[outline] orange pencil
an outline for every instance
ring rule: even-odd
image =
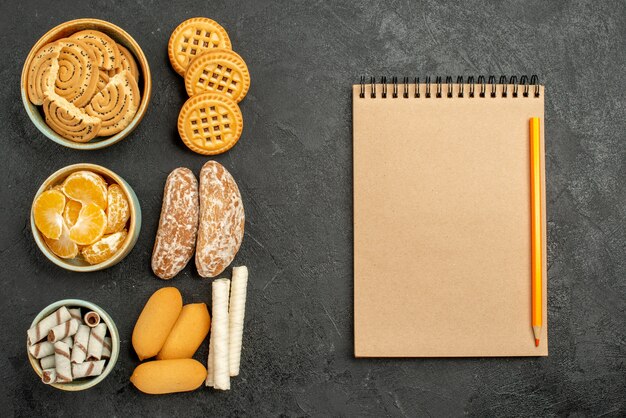
[[[541,170],[540,147],[540,120],[537,116],[530,119],[530,159],[531,165],[530,169],[531,175],[531,257],[532,282],[531,287],[531,302],[532,306],[531,323],[535,340],[535,346],[538,346],[542,328],[542,310],[543,306],[542,301],[542,275],[543,271],[542,242],[541,199]]]

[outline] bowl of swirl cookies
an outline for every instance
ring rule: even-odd
[[[33,236],[38,247],[49,260],[60,267],[71,271],[86,272],[97,271],[110,267],[119,262],[132,250],[138,238],[141,226],[141,212],[138,199],[130,185],[120,176],[107,168],[93,164],[75,164],[60,169],[48,177],[37,191],[32,204],[30,221]]]
[[[147,59],[136,41],[124,30],[111,23],[96,19],[77,19],[62,24],[52,29],[40,38],[31,50],[24,64],[21,79],[21,93],[24,106],[31,120],[44,135],[58,144],[71,148],[89,150],[104,148],[121,140],[134,130],[145,114],[151,96],[151,76]]]

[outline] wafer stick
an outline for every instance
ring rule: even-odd
[[[225,390],[230,390],[229,361],[229,352],[228,348],[229,340],[229,320],[228,305],[230,285],[230,280],[226,279],[217,279],[212,284],[213,327],[212,335],[214,354],[213,360],[214,384],[214,389]]]
[[[67,344],[70,348],[73,347],[73,336],[69,336],[61,340],[62,341]]]
[[[74,338],[74,342],[71,355],[71,362],[79,364],[84,362],[86,358],[87,354],[87,350],[91,329],[86,325],[79,325],[78,330]]]
[[[47,341],[43,341],[43,342],[29,346],[28,349],[31,355],[37,359],[40,359],[54,354],[54,345]]]
[[[71,319],[71,315],[68,309],[64,306],[40,321],[33,327],[27,331],[28,339],[28,344],[32,345],[47,337],[50,330],[56,326],[70,320]]]
[[[42,370],[53,369],[54,369],[55,365],[55,358],[54,354],[47,356],[40,359],[40,365],[42,369]]]
[[[100,323],[95,327],[91,329],[88,346],[87,353],[87,360],[100,360],[102,355],[104,339],[107,329],[105,323]]]
[[[82,322],[82,319],[81,312],[80,308],[75,308],[67,310],[70,312],[71,318],[76,319]]]
[[[103,348],[101,358],[104,359],[108,359],[111,357],[112,347],[112,339],[109,337],[105,337],[103,341]]]
[[[48,334],[48,342],[54,343],[65,339],[65,338],[73,336],[77,331],[80,324],[80,320],[72,319],[64,323],[58,325],[51,329]]]
[[[245,265],[240,267],[234,267],[232,271],[232,279],[230,296],[229,315],[229,371],[231,377],[239,375],[243,331],[245,311],[246,295],[248,276],[248,270]]]
[[[55,368],[49,368],[51,369],[46,369],[42,371],[42,379],[43,383],[47,384],[51,384],[56,382],[57,381],[57,377]]]
[[[72,377],[70,357],[70,348],[65,342],[59,341],[54,343],[55,363],[56,377],[56,381],[65,383],[73,381]]]
[[[100,322],[100,318],[99,314],[93,311],[89,311],[91,312],[86,313],[84,317],[84,320],[85,324],[92,328],[96,327]]]
[[[71,371],[72,369],[72,375],[74,379],[86,377],[98,376],[103,372],[106,360],[100,360],[98,361],[87,361],[81,364],[72,364]]]
[[[207,376],[205,384],[208,387],[214,387],[214,343],[213,332],[212,330],[209,340],[209,350],[207,364]]]

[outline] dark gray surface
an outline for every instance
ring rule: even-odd
[[[0,384],[2,416],[83,415],[129,416],[148,415],[292,415],[453,416],[626,415],[626,188],[626,106],[624,77],[626,60],[626,4],[622,1],[460,2],[444,6],[436,2],[395,1],[385,5],[372,1],[328,5],[324,2],[229,2],[169,1],[103,2],[99,8],[69,2],[3,1],[0,10],[2,32],[0,136],[1,151],[0,264],[2,275]],[[550,353],[549,358],[356,360],[352,356],[351,103],[349,86],[361,75],[516,75],[537,73],[546,85],[547,184],[549,229],[549,313]],[[184,165],[197,172],[207,159],[187,150],[176,135],[177,114],[186,97],[182,79],[170,68],[166,50],[169,34],[184,18],[208,15],[228,30],[235,50],[247,60],[253,85],[241,106],[245,121],[243,138],[233,150],[215,158],[230,170],[242,191],[247,216],[245,241],[235,263],[248,265],[251,272],[241,375],[226,394],[202,388],[192,393],[155,397],[139,393],[127,380],[138,362],[129,342],[134,322],[150,293],[167,284],[180,288],[186,302],[209,301],[209,281],[199,279],[192,266],[168,283],[151,275],[150,258],[165,178],[171,169]],[[19,76],[28,51],[42,34],[59,23],[78,17],[99,17],[122,26],[139,42],[150,61],[155,89],[146,118],[129,138],[108,149],[85,153],[63,148],[43,137],[28,120],[19,95]],[[56,169],[77,162],[99,163],[119,173],[133,186],[142,204],[144,223],[136,248],[120,265],[98,273],[78,274],[61,271],[42,256],[32,238],[28,220],[32,197],[41,182]],[[115,318],[122,338],[121,357],[114,372],[100,385],[83,393],[63,393],[41,384],[27,362],[23,338],[32,318],[49,303],[70,296],[97,302]],[[208,349],[205,343],[196,357],[204,361]]]

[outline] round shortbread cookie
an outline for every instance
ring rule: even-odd
[[[43,104],[43,108],[47,125],[60,135],[67,139],[77,142],[85,143],[89,141],[98,135],[101,124],[101,119],[90,116],[64,98],[56,94],[52,93],[45,96]]]
[[[89,104],[85,108],[85,112],[91,116],[96,117],[102,120],[101,127],[99,133],[100,136],[108,136],[113,135],[121,131],[131,123],[138,109],[140,100],[139,91],[135,78],[126,70],[110,78],[105,88],[95,95]]]
[[[83,41],[91,49],[95,56],[98,67],[104,70],[110,70],[119,66],[120,60],[120,53],[116,44],[110,37],[100,31],[92,30],[85,30],[74,33],[70,38]]]
[[[175,71],[183,77],[186,70],[193,59],[205,52],[213,48],[218,48],[231,49],[231,42],[225,29],[216,22],[207,18],[200,17],[186,20],[179,25],[172,33],[168,45],[168,53],[171,64]]]
[[[185,73],[185,85],[188,95],[192,96],[197,94],[206,92],[223,94],[236,102],[240,102],[246,95],[250,86],[250,76],[245,61],[234,51],[227,49],[220,49],[216,48],[201,55],[193,60],[190,64]]]
[[[29,67],[28,72],[27,90],[29,99],[34,105],[42,105],[45,95],[53,91],[55,82],[59,68],[58,59],[61,46],[56,43],[50,43],[42,47],[36,54],[32,60]]]
[[[59,67],[55,83],[55,93],[66,99],[71,103],[78,107],[82,107],[88,103],[96,92],[97,88],[99,70],[96,61],[95,57],[90,47],[79,40],[73,39],[63,39],[57,42],[61,46],[58,59]]]
[[[181,109],[178,120],[178,131],[185,145],[195,152],[204,155],[211,155],[223,153],[233,147],[240,138],[243,128],[243,120],[241,112],[236,102],[224,95],[212,93],[202,93],[188,99]]]

